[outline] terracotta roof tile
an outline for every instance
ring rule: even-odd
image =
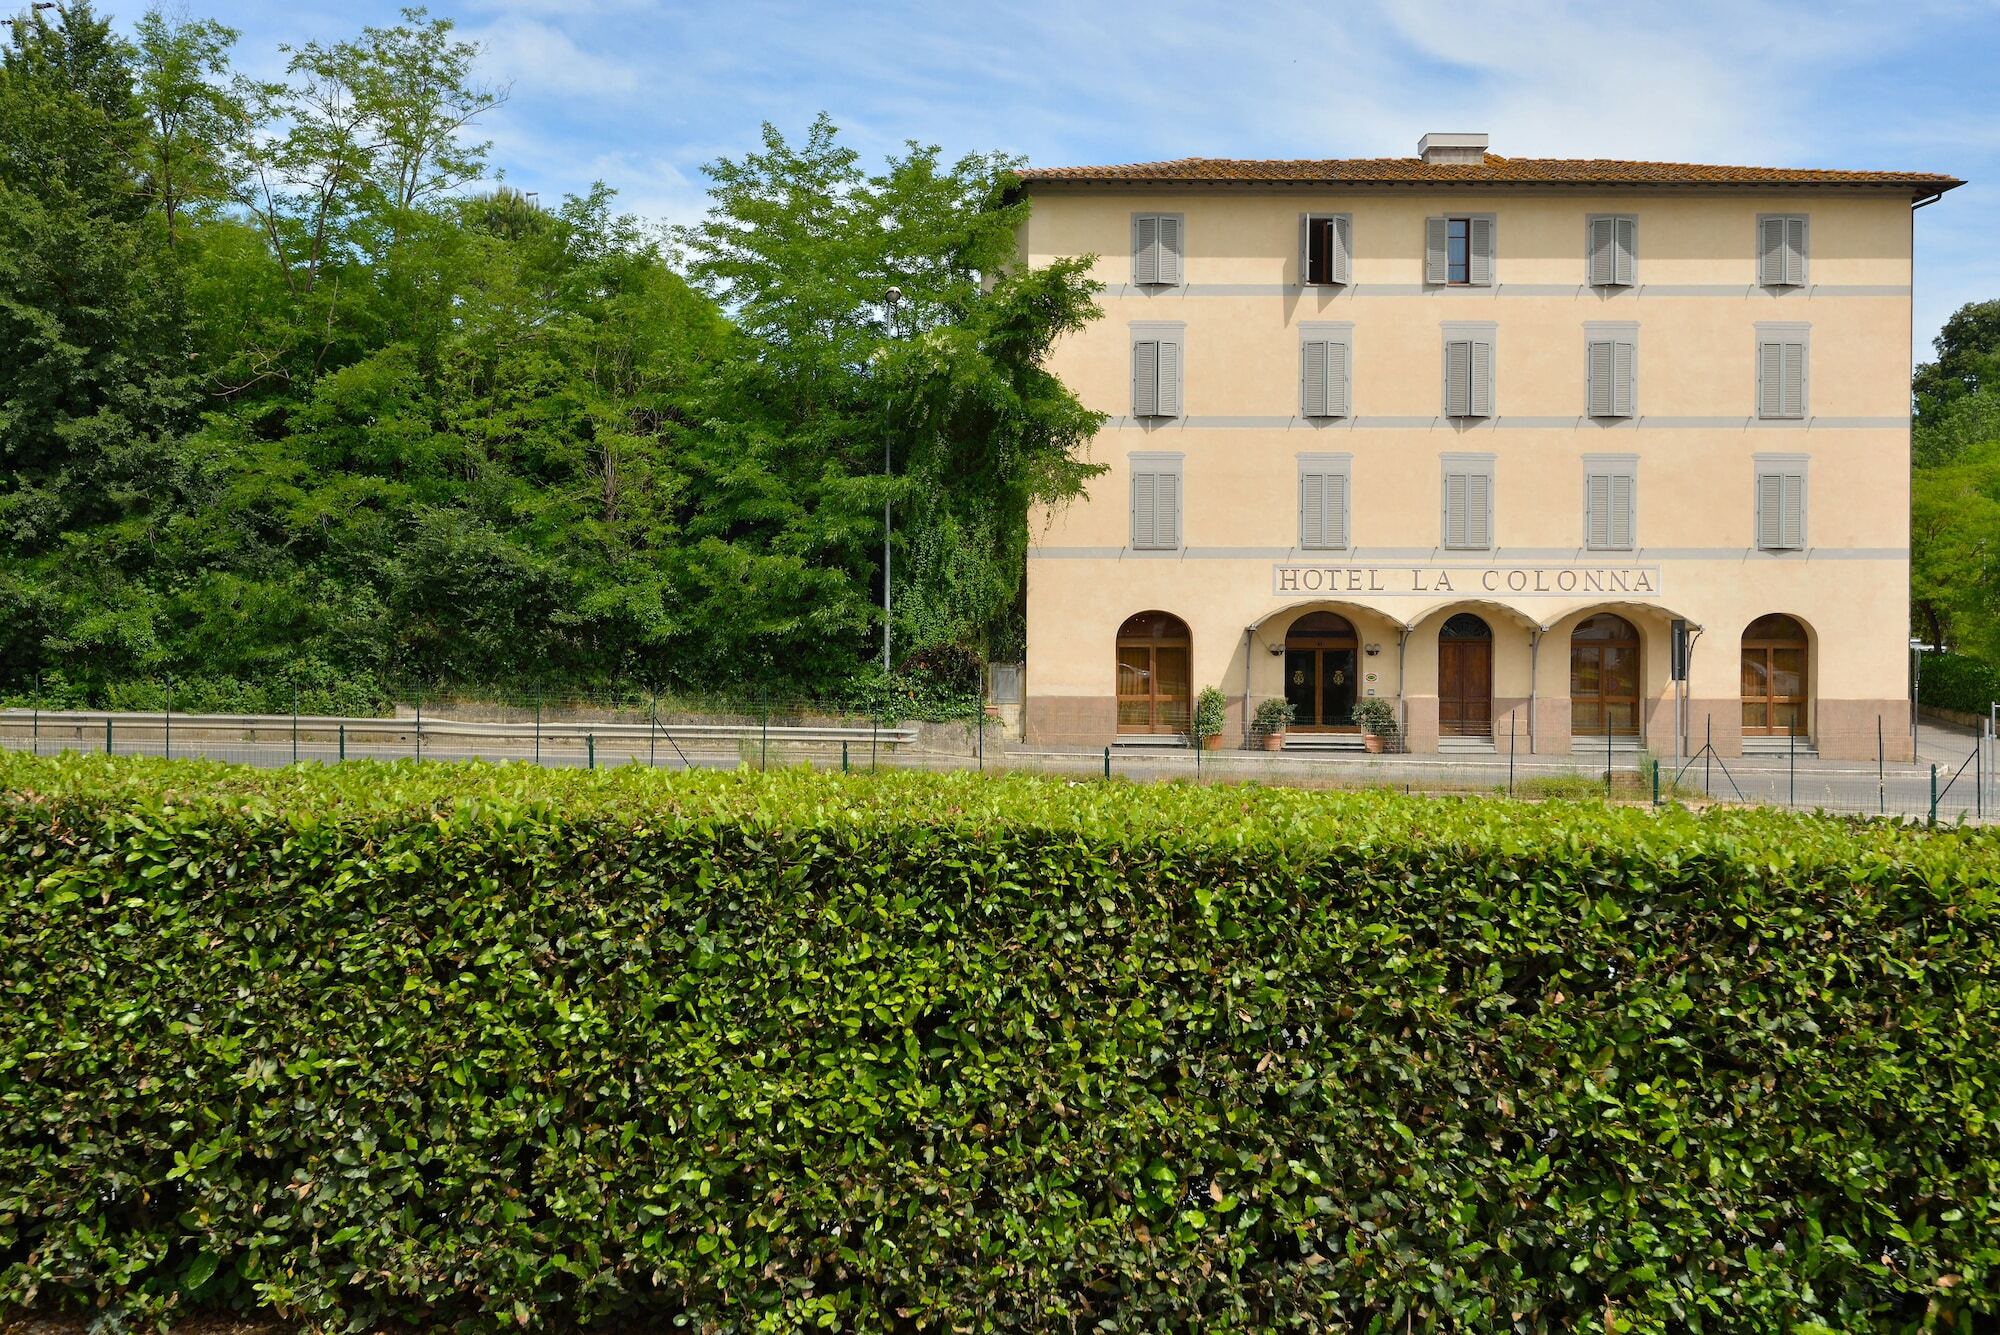
[[[1417,158],[1301,160],[1258,160],[1195,158],[1121,165],[1031,168],[1019,173],[1026,184],[1072,183],[1373,185],[1546,185],[1614,187],[1673,186],[1878,186],[1927,193],[1951,189],[1964,182],[1947,174],[1776,168],[1591,159],[1511,159],[1488,153],[1483,163],[1428,164]]]

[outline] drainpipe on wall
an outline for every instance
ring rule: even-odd
[[[1406,665],[1406,646],[1410,628],[1406,626],[1399,630],[1398,659],[1398,707],[1399,727],[1407,747],[1408,730],[1407,723],[1407,706],[1404,689]]]
[[[1242,712],[1243,743],[1244,749],[1249,749],[1252,743],[1251,690],[1251,668],[1254,645],[1254,626],[1246,626],[1244,634],[1244,659],[1245,663]]]
[[[1541,628],[1536,628],[1531,631],[1530,639],[1531,655],[1529,732],[1530,754],[1536,754],[1538,687],[1538,653],[1540,640],[1545,631]]]

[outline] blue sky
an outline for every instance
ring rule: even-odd
[[[1917,215],[1916,334],[1919,360],[1942,319],[1965,301],[2000,296],[2000,248],[1991,241],[2000,200],[2000,0],[1863,4],[1715,0],[1467,4],[1462,0],[1323,0],[1315,4],[1143,3],[841,3],[654,3],[649,0],[442,0],[429,6],[483,46],[487,78],[511,86],[511,99],[484,124],[496,168],[547,202],[603,178],[634,213],[687,222],[703,209],[702,164],[751,149],[765,120],[796,136],[824,109],[871,161],[913,138],[956,152],[998,148],[1044,166],[1189,156],[1296,157],[1408,155],[1426,129],[1487,130],[1498,154],[1944,171],[1972,182]],[[277,73],[280,43],[345,37],[398,11],[384,0],[167,0],[242,29],[238,65],[254,73]],[[136,0],[97,0],[126,23],[144,7]]]

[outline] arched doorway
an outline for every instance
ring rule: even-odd
[[[1746,736],[1806,735],[1809,729],[1808,698],[1809,643],[1804,627],[1791,616],[1770,613],[1752,622],[1744,632],[1741,653],[1742,732]]]
[[[1331,612],[1312,612],[1295,620],[1284,638],[1285,694],[1294,711],[1293,729],[1300,732],[1354,730],[1352,711],[1357,691],[1357,636],[1350,622]]]
[[[1116,672],[1117,724],[1119,733],[1144,734],[1186,734],[1190,724],[1191,690],[1191,640],[1187,627],[1180,619],[1164,612],[1150,611],[1131,616],[1119,629],[1116,642]]]
[[[1572,631],[1570,696],[1573,735],[1637,735],[1640,721],[1640,640],[1634,625],[1615,614],[1601,613],[1584,620]]]
[[[1449,618],[1439,632],[1438,663],[1439,731],[1441,736],[1490,737],[1492,728],[1492,633],[1487,623],[1474,613],[1459,613]]]

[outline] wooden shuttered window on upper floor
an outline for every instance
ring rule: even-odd
[[[1308,418],[1340,418],[1350,415],[1350,346],[1342,339],[1308,339],[1301,343],[1301,415]]]
[[[1133,283],[1140,286],[1177,286],[1183,282],[1183,221],[1179,214],[1138,214],[1133,218]]]
[[[1131,547],[1138,550],[1173,550],[1180,546],[1181,475],[1178,469],[1134,462],[1131,478]]]
[[[1758,279],[1761,285],[1771,287],[1804,286],[1807,278],[1807,218],[1802,215],[1766,215],[1759,217],[1757,224]]]
[[[1592,286],[1633,286],[1636,282],[1636,218],[1607,216],[1590,218],[1587,225],[1588,279]]]

